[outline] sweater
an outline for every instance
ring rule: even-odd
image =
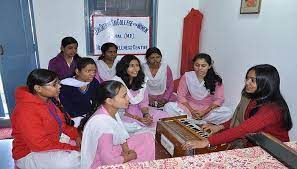
[[[284,142],[289,141],[289,137],[288,132],[283,126],[283,115],[281,110],[279,106],[275,104],[271,103],[272,104],[266,104],[259,108],[255,115],[250,117],[251,110],[255,107],[256,103],[255,101],[250,101],[245,112],[244,117],[245,121],[237,126],[233,128],[227,128],[230,126],[231,120],[225,123],[224,125],[227,129],[221,132],[217,133],[213,135],[208,138],[210,145],[217,145],[233,141],[234,139],[244,138],[246,134],[258,132],[263,132],[268,133],[275,137]]]
[[[43,100],[38,96],[34,95],[28,91],[28,87],[20,87],[16,89],[15,97],[16,101],[16,105],[14,110],[12,114],[12,136],[14,137],[13,144],[12,154],[14,159],[17,160],[27,155],[32,152],[39,152],[51,150],[79,150],[79,147],[59,142],[60,133],[59,129],[59,125],[56,119],[50,114],[49,110],[50,102],[48,103]],[[62,123],[61,129],[63,133],[69,136],[72,140],[76,140],[78,136],[77,129],[73,127],[66,125],[64,117],[61,111],[54,105],[55,110],[53,113],[61,119]]]
[[[77,63],[80,58],[77,54],[73,57],[73,60],[70,66],[70,68],[68,65],[61,51],[56,57],[52,58],[49,62],[48,69],[56,73],[57,73],[58,76],[60,80],[70,77],[74,76],[75,74],[75,70]]]
[[[79,87],[70,86],[66,85],[62,85],[60,95],[59,97],[61,102],[64,107],[65,111],[73,118],[77,117],[82,116],[93,111],[94,107],[94,104],[96,100],[96,94],[98,90],[99,84],[99,83],[94,77],[94,79],[88,86],[86,90],[87,91],[81,91]]]

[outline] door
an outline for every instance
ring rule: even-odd
[[[0,19],[1,23],[0,30],[0,70],[1,76],[4,92],[5,99],[1,98],[2,103],[6,100],[7,104],[8,112],[11,112],[13,108],[15,103],[14,98],[14,94],[16,87],[26,84],[26,78],[31,71],[35,68],[39,67],[39,63],[36,48],[37,50],[37,45],[36,45],[34,25],[33,25],[32,4],[31,0],[0,0]],[[4,117],[4,112],[3,105],[5,108],[5,104],[1,104],[0,107],[0,116]]]

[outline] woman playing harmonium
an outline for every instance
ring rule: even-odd
[[[242,98],[231,120],[221,125],[207,124],[201,127],[205,130],[210,130],[213,135],[203,140],[186,142],[183,146],[184,149],[188,149],[203,148],[208,146],[212,146],[234,141],[238,139],[244,138],[245,135],[250,133],[263,132],[270,134],[275,137],[284,142],[289,140],[288,132],[292,127],[292,122],[289,109],[286,102],[280,92],[280,81],[279,74],[276,68],[271,65],[266,64],[262,64],[250,68],[247,72],[245,79],[245,86],[242,92]],[[246,141],[236,141],[244,146],[248,145]]]

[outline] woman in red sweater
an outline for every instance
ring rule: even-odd
[[[265,132],[270,134],[284,142],[289,140],[288,132],[292,127],[292,122],[288,106],[280,92],[280,81],[279,74],[276,68],[271,65],[263,64],[252,67],[248,70],[245,79],[245,86],[242,92],[242,99],[240,104],[246,100],[246,105],[245,110],[241,111],[237,110],[233,116],[233,119],[221,125],[208,124],[201,127],[205,130],[210,130],[212,135],[207,139],[196,141],[189,141],[184,144],[182,148],[189,150],[189,149],[202,148],[222,144],[244,138],[246,134],[258,132]]]
[[[12,134],[14,138],[12,153],[17,167],[21,168],[40,169],[40,168],[47,169],[71,169],[80,168],[80,157],[79,148],[80,138],[78,135],[77,129],[72,126],[70,121],[51,100],[51,98],[57,98],[60,91],[60,82],[55,72],[43,69],[34,69],[29,75],[27,79],[27,86],[17,88],[15,96],[16,102],[16,106],[12,114]]]

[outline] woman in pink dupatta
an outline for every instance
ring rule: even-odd
[[[161,63],[162,57],[161,51],[158,48],[154,47],[150,47],[146,52],[146,58],[147,62],[142,65],[144,73],[148,79],[147,83],[147,87],[149,96],[149,104],[150,106],[159,108],[164,106],[167,102],[172,102],[176,101],[176,97],[173,93],[174,85],[173,81],[172,72],[170,68],[166,63],[162,62]]]
[[[146,126],[155,130],[156,129],[157,121],[161,118],[169,117],[167,113],[160,110],[155,109],[149,106],[148,92],[147,92],[145,75],[142,70],[139,59],[133,55],[125,55],[118,63],[116,67],[116,75],[113,79],[122,82],[126,86],[128,90],[128,94],[130,101],[129,107],[126,109],[125,114],[122,119],[126,122],[136,122],[142,126]]]
[[[154,160],[155,156],[155,148],[153,135],[150,133],[135,134],[130,137],[126,130],[118,114],[118,110],[122,108],[127,108],[129,104],[129,99],[127,95],[127,89],[119,81],[106,81],[101,84],[98,90],[97,101],[100,106],[96,112],[88,114],[81,122],[79,129],[83,130],[81,149],[81,169],[94,169],[99,166],[123,163],[128,162],[136,162],[150,160]]]

